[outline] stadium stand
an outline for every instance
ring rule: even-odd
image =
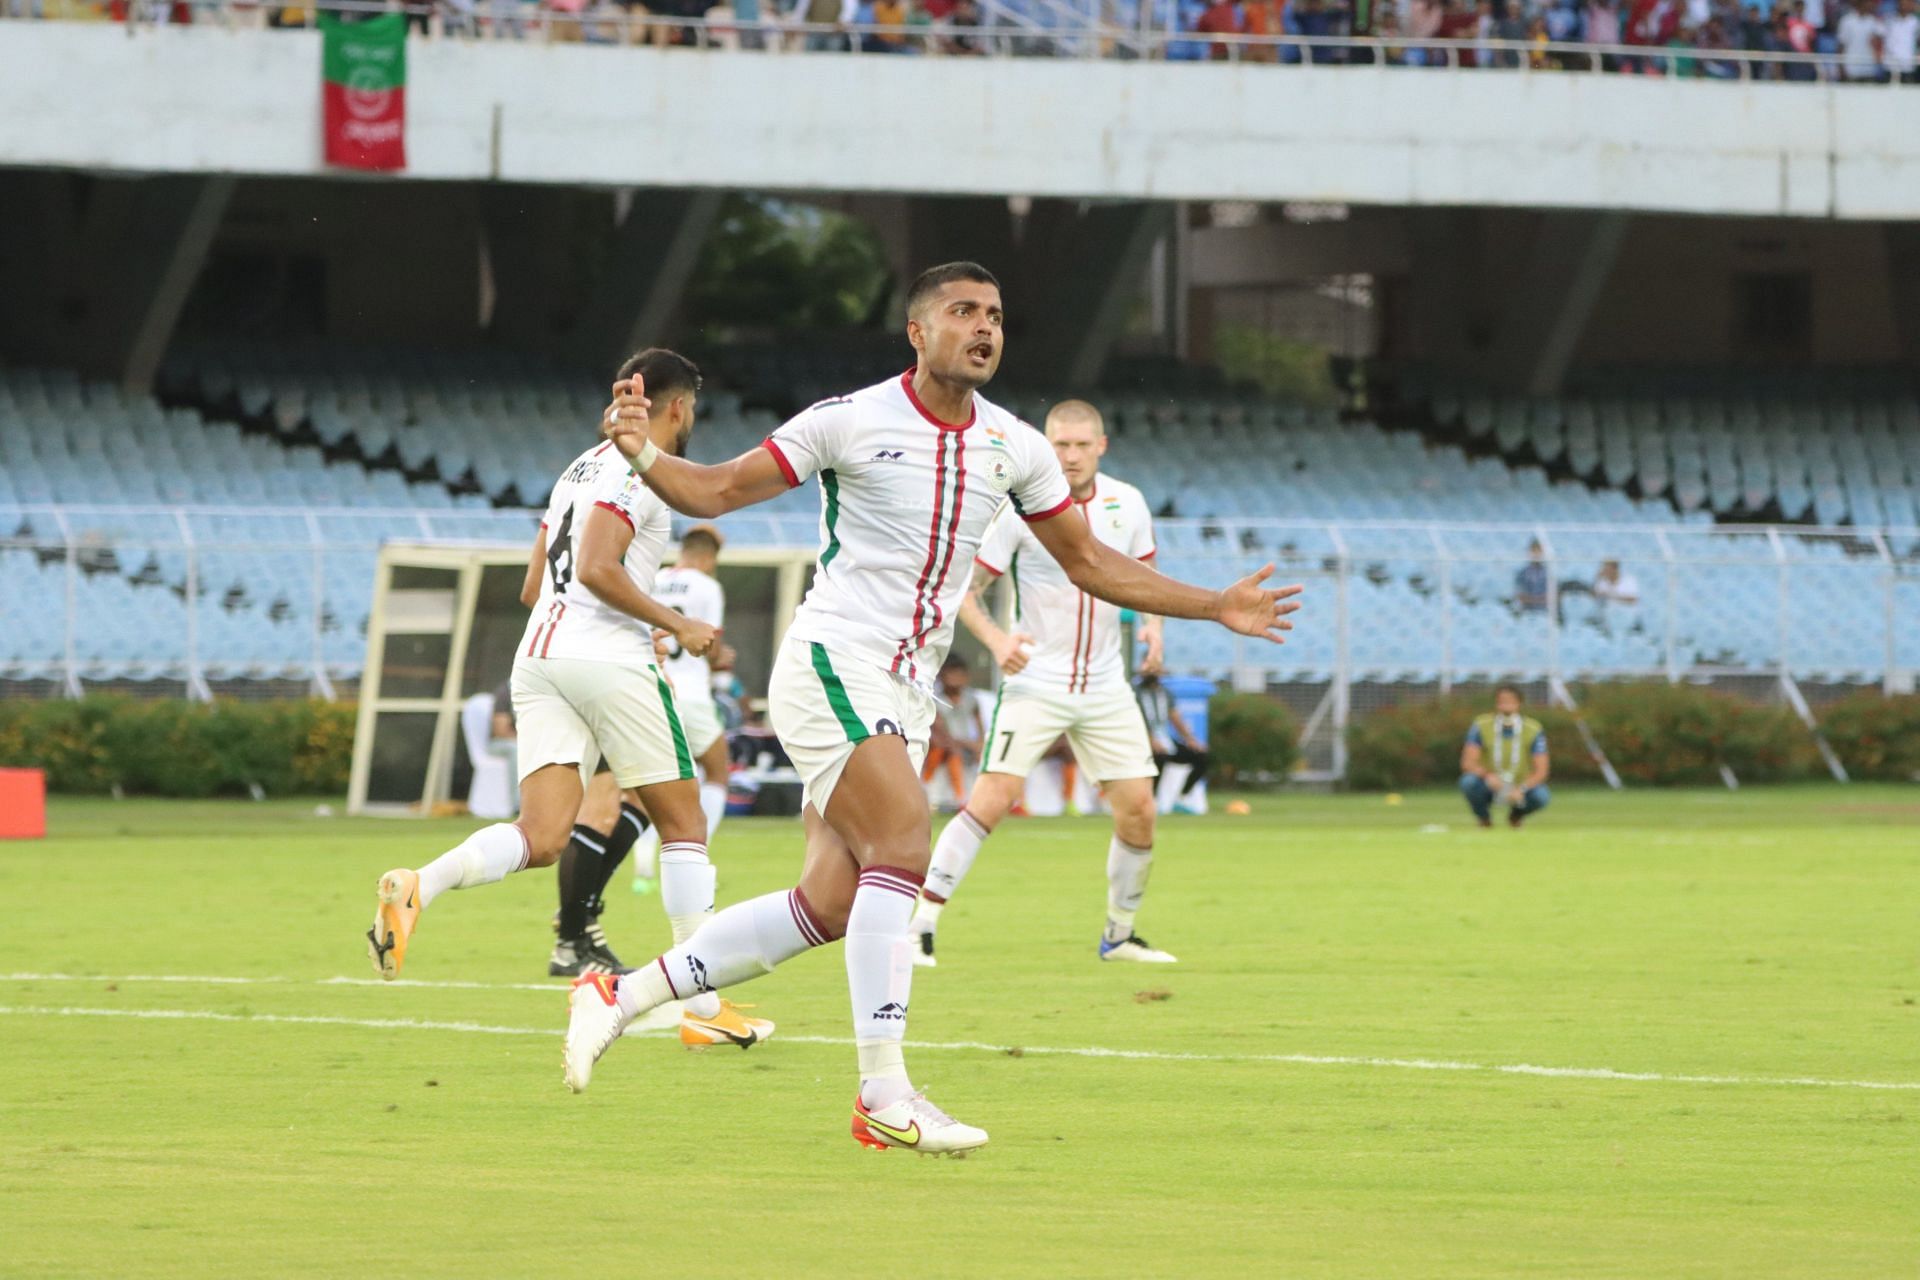
[[[1706,512],[1717,518],[1871,527],[1920,525],[1920,401],[1895,377],[1863,373],[1839,378],[1671,376],[1663,388],[1644,375],[1621,385],[1639,387],[1638,395],[1578,395],[1542,401],[1490,397],[1443,386],[1432,389],[1426,402],[1432,434],[1491,450],[1510,463],[1539,462],[1550,471],[1627,492],[1668,500],[1683,515]]]
[[[1865,682],[1920,665],[1920,405],[1888,386],[1727,397],[1696,390],[1531,403],[1414,385],[1414,431],[1233,391],[1201,372],[1176,393],[1107,395],[1114,473],[1139,485],[1160,515],[1163,562],[1200,581],[1229,581],[1269,558],[1308,584],[1326,624],[1302,628],[1282,650],[1264,650],[1211,628],[1170,628],[1169,662],[1182,673],[1320,682],[1339,670],[1390,683],[1496,675],[1790,671],[1815,682]],[[593,437],[600,379],[501,354],[234,346],[177,355],[162,377],[164,405],[54,371],[0,370],[0,532],[0,581],[11,600],[71,601],[71,608],[15,609],[0,641],[0,680],[61,679],[72,664],[87,681],[180,678],[191,652],[203,680],[352,679],[361,665],[375,551],[388,538],[523,542],[552,477]],[[878,347],[808,363],[753,348],[715,354],[707,368],[740,390],[708,389],[694,453],[709,460],[751,449],[796,401],[898,358]],[[812,546],[818,499],[806,488],[734,520],[737,545]],[[1523,607],[1514,577],[1539,529],[1556,598],[1552,610]],[[1595,565],[1620,559],[1640,584],[1638,605],[1601,601],[1587,590]],[[1714,520],[1763,514],[1852,527],[1781,532]],[[1007,403],[1038,420],[1048,399],[1014,392]]]

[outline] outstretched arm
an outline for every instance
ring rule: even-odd
[[[603,434],[613,442],[641,478],[668,506],[683,514],[708,519],[774,498],[791,487],[778,459],[766,448],[757,448],[730,461],[712,466],[693,463],[654,448],[649,438],[649,405],[641,380],[637,377],[613,384],[614,399],[603,418]]]
[[[1057,515],[1028,526],[1079,589],[1115,605],[1157,615],[1215,621],[1239,633],[1284,643],[1283,633],[1293,628],[1286,616],[1298,611],[1299,584],[1272,589],[1260,585],[1275,571],[1272,564],[1221,591],[1212,591],[1170,579],[1142,562],[1121,553],[1093,538],[1085,519]]]

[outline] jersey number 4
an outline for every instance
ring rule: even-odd
[[[569,506],[548,544],[546,557],[555,595],[563,595],[573,576],[574,558],[571,543],[571,526],[573,519],[573,509]]]

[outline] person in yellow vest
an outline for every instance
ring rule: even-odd
[[[1552,798],[1546,783],[1551,769],[1546,737],[1540,721],[1522,714],[1522,696],[1517,688],[1504,684],[1496,691],[1494,712],[1476,717],[1468,731],[1462,753],[1460,787],[1481,827],[1492,826],[1491,810],[1497,802],[1509,805],[1508,824],[1518,829],[1527,817],[1546,807]]]

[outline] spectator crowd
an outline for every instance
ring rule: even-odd
[[[1361,0],[1196,0],[1186,28],[1204,38],[1199,56],[1275,62],[1385,62],[1391,65],[1548,69],[1730,78],[1742,75],[1738,59],[1712,56],[1716,51],[1825,56],[1825,60],[1760,60],[1750,73],[1754,78],[1918,83],[1915,37],[1920,36],[1920,0],[1383,0],[1376,6]],[[1374,37],[1377,46],[1259,44],[1233,40],[1235,36]],[[1617,52],[1592,55],[1568,47],[1583,45],[1614,46]]]
[[[409,13],[423,32],[605,42],[948,55],[1098,53],[1104,56],[1322,64],[1379,63],[1412,67],[1519,68],[1718,78],[1748,77],[1777,80],[1919,83],[1920,0],[720,0],[389,0]],[[222,21],[297,28],[313,22],[312,0],[0,0],[3,17],[186,23],[216,8]],[[1611,46],[1615,52],[1589,53],[1577,46]]]

